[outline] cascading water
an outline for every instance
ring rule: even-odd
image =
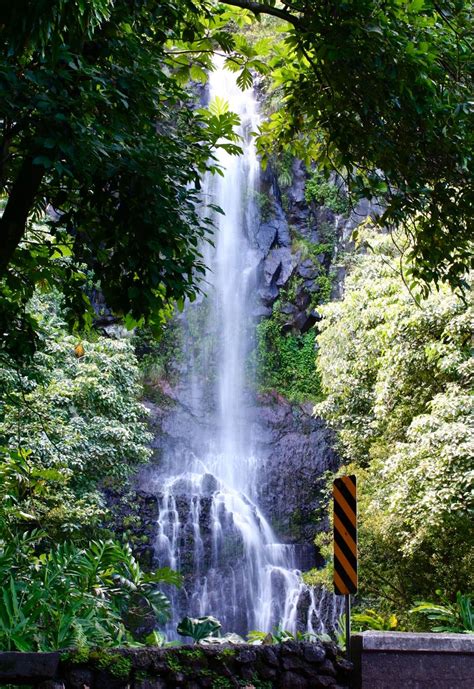
[[[253,448],[250,417],[252,372],[248,357],[255,326],[251,317],[259,258],[252,246],[252,235],[258,223],[258,209],[254,199],[259,179],[259,163],[251,134],[258,125],[258,108],[252,90],[241,92],[230,73],[218,64],[210,76],[210,98],[226,98],[230,109],[240,115],[243,156],[231,156],[221,149],[217,155],[226,175],[205,179],[203,197],[224,209],[225,215],[216,214],[215,249],[209,249],[205,257],[209,267],[207,297],[187,307],[183,320],[191,320],[197,312],[199,333],[184,338],[183,352],[186,363],[187,402],[194,416],[202,419],[198,438],[193,440],[199,451],[164,456],[160,473],[152,480],[159,499],[158,533],[156,543],[156,558],[160,566],[168,565],[184,573],[186,586],[179,592],[170,591],[173,615],[166,631],[170,638],[175,637],[177,621],[184,615],[199,616],[212,614],[222,622],[223,630],[244,634],[251,629],[268,631],[278,625],[291,631],[322,632],[328,612],[334,617],[334,604],[331,596],[308,588],[301,580],[295,546],[280,544],[257,504],[256,475],[257,456]],[[324,603],[325,615],[319,610]]]

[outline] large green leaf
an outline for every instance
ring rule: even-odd
[[[205,617],[196,618],[186,617],[182,619],[177,628],[177,632],[182,636],[191,637],[196,643],[208,637],[217,636],[218,632],[221,627],[221,623],[215,618],[211,616],[203,616]]]

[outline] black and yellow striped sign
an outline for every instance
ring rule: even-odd
[[[344,595],[356,593],[358,581],[357,574],[357,511],[356,488],[356,479],[354,475],[340,477],[334,480],[333,485],[334,511],[334,587],[336,595]]]

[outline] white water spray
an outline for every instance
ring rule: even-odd
[[[222,622],[224,631],[234,631],[243,634],[252,629],[269,631],[278,625],[293,632],[298,629],[315,633],[323,631],[323,618],[335,614],[333,596],[308,588],[301,580],[294,546],[280,544],[256,502],[256,467],[258,459],[252,446],[250,428],[251,386],[248,356],[255,326],[250,315],[259,258],[250,242],[258,223],[258,210],[255,200],[259,179],[259,163],[251,134],[258,126],[259,115],[254,93],[250,90],[243,92],[236,85],[234,76],[219,63],[210,76],[210,98],[226,98],[230,109],[240,115],[243,156],[231,156],[221,149],[217,152],[218,161],[225,171],[224,176],[205,179],[204,195],[224,210],[225,215],[216,215],[215,251],[207,251],[209,287],[202,336],[204,370],[190,375],[190,406],[199,418],[204,400],[211,401],[214,425],[200,429],[200,456],[174,457],[167,465],[167,474],[156,477],[156,487],[160,500],[156,554],[160,566],[169,565],[183,571],[186,577],[185,593],[172,594],[173,617],[167,631],[172,638],[181,615],[214,615]],[[211,347],[204,340],[211,333],[213,342]],[[326,608],[324,616],[320,610],[322,603]],[[188,308],[204,308],[202,303]]]

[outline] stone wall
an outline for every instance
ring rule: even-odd
[[[467,634],[365,632],[352,638],[352,657],[355,667],[355,676],[353,689],[471,689],[474,685],[474,635]]]
[[[155,648],[121,649],[91,653],[88,658],[64,654],[0,653],[0,683],[26,684],[42,689],[274,689],[315,689],[324,688],[343,689],[348,687],[351,666],[339,653],[334,644],[290,641],[280,645],[204,646],[185,646],[165,649]]]

